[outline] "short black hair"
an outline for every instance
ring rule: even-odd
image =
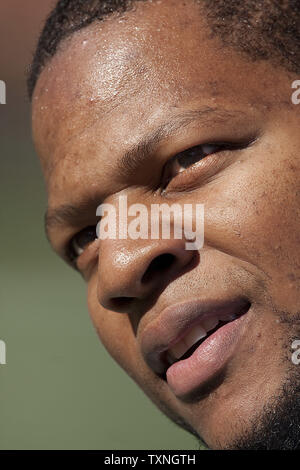
[[[300,69],[300,0],[191,0],[205,7],[207,14],[207,20],[211,30],[212,37],[219,37],[225,46],[232,47],[247,54],[253,60],[268,60],[282,66],[291,72],[298,73]],[[44,66],[55,54],[61,42],[73,33],[89,25],[95,21],[100,21],[113,13],[129,11],[136,2],[145,0],[59,0],[47,20],[40,36],[29,73],[28,82],[28,92],[31,99],[38,78]]]

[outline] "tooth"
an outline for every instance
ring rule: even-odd
[[[201,339],[205,337],[207,334],[206,330],[200,325],[196,325],[191,331],[187,333],[183,339],[183,340],[188,348],[188,349]]]
[[[183,356],[185,352],[189,349],[183,340],[182,339],[181,341],[177,342],[174,346],[170,348],[170,353],[177,359],[178,359]]]
[[[202,325],[204,329],[208,332],[216,327],[219,322],[219,320],[215,317],[210,317],[202,321]]]
[[[184,338],[171,347],[169,351],[171,355],[175,357],[176,359],[180,359],[195,343],[206,336],[207,336],[207,334],[205,330],[201,325],[197,325],[186,334]]]

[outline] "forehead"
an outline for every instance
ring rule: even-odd
[[[136,5],[137,11],[127,13],[123,16],[114,15],[102,22],[95,22],[91,26],[76,33],[63,43],[61,48],[42,73],[37,85],[33,100],[34,122],[41,121],[50,123],[55,133],[67,119],[73,126],[86,127],[92,122],[100,119],[104,121],[108,114],[113,114],[122,105],[129,106],[143,95],[143,100],[161,98],[160,94],[164,91],[164,99],[171,95],[173,102],[183,90],[187,93],[186,78],[192,75],[191,67],[193,63],[188,58],[189,52],[200,43],[195,36],[195,29],[198,34],[201,28],[193,28],[193,23],[199,25],[198,18],[195,18],[195,6],[190,14],[190,8],[180,7],[180,2],[176,4],[175,15],[167,16],[170,2],[165,2],[156,8],[151,4]],[[82,119],[83,114],[88,121],[83,124]],[[189,68],[184,67],[188,62]]]
[[[93,172],[98,168],[104,191],[110,190],[104,186],[110,184],[109,174],[112,160],[132,145],[170,115],[175,113],[183,106],[194,105],[196,100],[209,106],[225,101],[233,108],[244,100],[244,104],[264,103],[263,96],[258,96],[254,90],[258,77],[250,72],[253,65],[245,63],[238,69],[234,63],[239,58],[230,50],[224,50],[217,41],[209,38],[210,32],[205,22],[204,14],[194,2],[185,3],[169,1],[137,4],[135,10],[122,15],[114,15],[103,22],[97,22],[73,35],[63,43],[59,51],[44,69],[38,81],[33,100],[33,127],[36,146],[41,159],[52,203],[62,199],[70,184],[74,185],[82,180],[83,171],[88,183],[90,162],[97,160],[97,165],[91,165]]]

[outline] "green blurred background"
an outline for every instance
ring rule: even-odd
[[[197,449],[198,445],[195,439],[178,428],[162,415],[108,355],[101,345],[91,324],[85,303],[85,287],[80,277],[60,261],[51,251],[45,239],[43,228],[43,217],[46,201],[40,170],[30,137],[30,108],[26,98],[25,71],[30,60],[38,33],[54,1],[44,0],[11,0],[0,4],[0,26],[1,56],[0,79],[5,81],[7,86],[7,105],[0,105],[1,170],[0,174],[1,196],[0,212],[1,220],[0,339],[5,341],[7,349],[7,364],[0,367],[0,449]]]

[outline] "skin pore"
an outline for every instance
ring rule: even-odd
[[[33,97],[33,134],[48,189],[48,237],[56,252],[67,260],[69,241],[81,231],[97,224],[96,208],[103,201],[116,204],[120,195],[128,195],[128,204],[141,203],[149,207],[153,203],[201,203],[205,205],[205,242],[201,252],[185,251],[183,240],[89,240],[75,263],[87,283],[89,312],[100,338],[111,355],[168,416],[203,439],[210,448],[246,447],[246,441],[259,447],[257,434],[259,427],[264,437],[275,409],[283,415],[294,406],[289,403],[299,375],[297,367],[291,361],[291,342],[300,338],[299,174],[299,110],[291,101],[291,84],[298,77],[265,61],[252,62],[248,57],[222,45],[210,35],[203,10],[192,2],[164,1],[137,4],[134,9],[121,15],[115,14],[100,23],[96,22],[65,40],[40,75]],[[165,308],[192,299],[215,299],[221,301],[236,298],[246,298],[249,305],[236,347],[225,368],[215,378],[191,395],[185,394],[184,389],[175,390],[151,369],[143,351],[145,334],[154,331]],[[174,175],[165,187],[162,175],[167,163],[180,152],[204,144],[214,144],[215,151]],[[172,253],[176,262],[164,269],[152,269],[148,282],[142,281],[152,262],[167,253]],[[278,446],[278,440],[269,445]]]

